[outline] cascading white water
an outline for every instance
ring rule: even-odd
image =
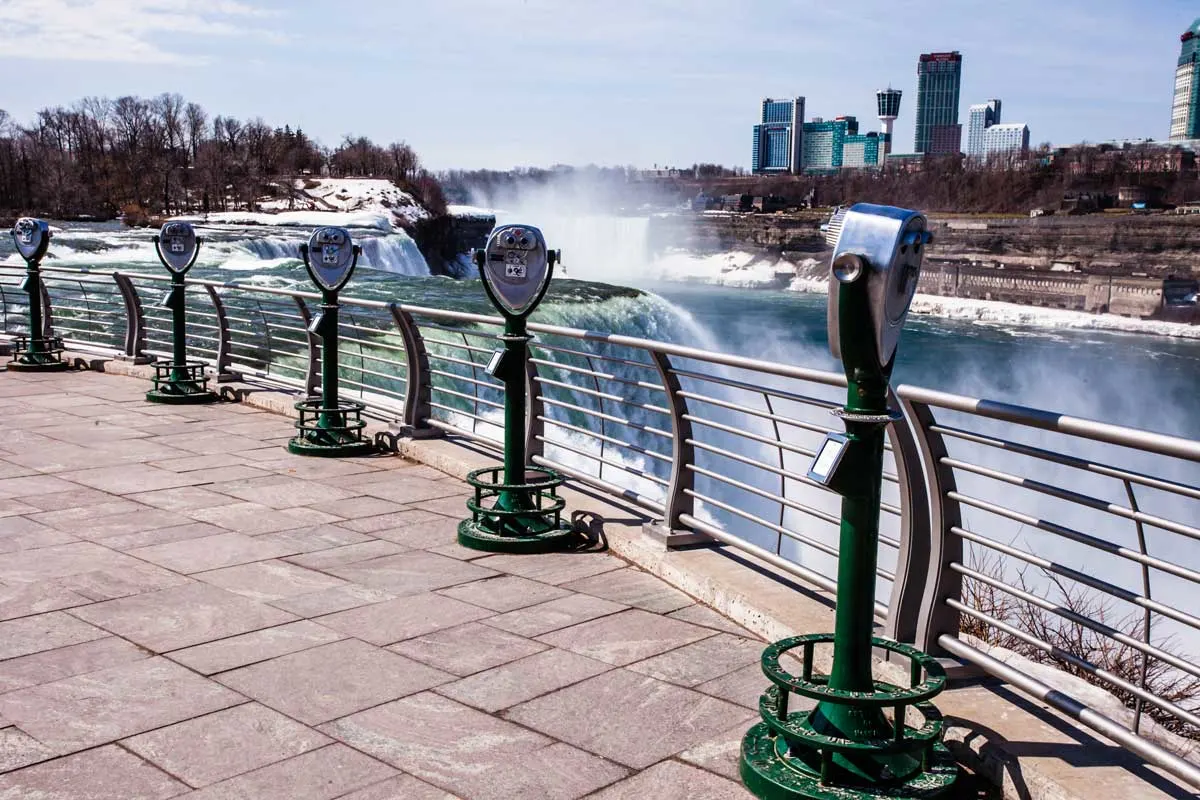
[[[652,263],[649,241],[649,217],[590,214],[535,213],[519,210],[497,212],[497,224],[524,223],[536,225],[543,233],[549,246],[563,251],[563,276],[571,278],[621,284],[630,284],[645,280]]]

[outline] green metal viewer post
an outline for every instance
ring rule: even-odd
[[[845,424],[846,434],[830,434],[816,455],[807,476],[843,496],[834,634],[807,634],[776,642],[765,649],[761,665],[772,685],[760,699],[761,720],[743,738],[740,766],[742,780],[757,797],[773,800],[788,798],[930,798],[945,794],[957,778],[957,768],[942,742],[942,718],[931,700],[945,688],[945,673],[939,662],[915,648],[872,635],[885,431],[897,417],[888,408],[887,394],[898,341],[919,276],[924,247],[932,240],[922,213],[893,207],[859,204],[835,214],[828,231],[834,246],[829,302],[829,342],[834,355],[842,360],[848,383],[846,406],[834,412]],[[909,662],[907,685],[888,684],[873,676],[872,651],[877,648]],[[827,676],[813,672],[814,649],[833,643],[832,671]],[[792,675],[781,666],[780,657],[792,650],[801,650],[802,675]],[[789,698],[794,695],[818,702],[811,711],[789,711]]]
[[[365,421],[362,417],[363,403],[340,400],[338,386],[338,339],[339,291],[350,280],[362,248],[354,244],[348,231],[340,227],[323,227],[314,231],[306,244],[301,245],[301,252],[310,277],[321,291],[322,301],[318,314],[311,321],[308,331],[320,337],[322,358],[321,397],[311,397],[294,404],[299,414],[296,424],[297,435],[288,442],[288,451],[300,455],[334,457],[360,456],[377,452],[375,444],[364,436]]]
[[[186,348],[186,275],[197,259],[202,241],[190,223],[174,221],[165,223],[153,239],[158,257],[171,275],[171,289],[159,305],[172,311],[173,352],[171,361],[155,361],[154,389],[147,392],[146,399],[152,402],[175,404],[202,404],[216,401],[219,397],[208,389],[203,362],[188,362]]]
[[[493,232],[485,248],[475,254],[485,292],[506,321],[502,348],[493,354],[486,371],[505,384],[504,413],[505,423],[504,466],[472,471],[467,478],[476,495],[466,503],[473,516],[459,523],[458,540],[463,546],[485,551],[523,553],[544,552],[569,547],[575,539],[574,530],[560,519],[565,502],[556,492],[564,480],[553,470],[529,466],[525,449],[526,385],[528,350],[527,316],[536,308],[549,286],[554,264],[561,258],[556,251],[549,251],[539,229],[522,225],[504,225]]]
[[[44,292],[40,271],[40,263],[48,248],[51,238],[49,227],[42,219],[26,218],[18,219],[11,231],[17,251],[27,263],[27,274],[20,287],[28,293],[28,303],[30,322],[28,335],[20,334],[14,337],[14,357],[6,366],[8,370],[16,372],[59,371],[67,369],[69,365],[60,357],[64,350],[61,338],[50,335],[43,308]]]

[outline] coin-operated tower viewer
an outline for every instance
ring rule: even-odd
[[[816,798],[827,800],[854,798],[933,798],[947,791],[959,773],[942,740],[942,718],[930,700],[945,687],[945,673],[938,661],[912,647],[873,635],[875,589],[885,431],[899,417],[889,410],[887,394],[900,336],[916,288],[925,248],[931,240],[925,217],[916,211],[860,203],[837,214],[828,226],[834,248],[828,310],[829,341],[833,354],[842,360],[847,382],[847,404],[834,412],[845,424],[846,434],[830,433],[813,460],[808,477],[842,496],[835,626],[834,634],[807,634],[776,642],[764,651],[761,667],[772,684],[759,702],[762,721],[749,730],[742,742],[740,770],[745,785],[760,798]],[[877,680],[873,674],[872,649],[887,651],[910,665],[908,685],[900,686]],[[813,673],[814,649],[834,645],[831,674]],[[792,650],[802,650],[803,675],[792,675],[781,666],[781,656]],[[812,711],[788,710],[791,695],[818,701]]]

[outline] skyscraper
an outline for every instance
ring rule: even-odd
[[[959,118],[958,113],[960,94],[962,56],[958,51],[948,52],[921,54],[918,64],[918,86],[916,116],[915,152],[933,155],[944,154],[951,151],[938,152],[935,148],[934,128],[942,128],[935,143],[946,148],[953,138],[950,127],[958,126]],[[959,127],[959,140],[961,140],[961,127]]]
[[[1197,19],[1181,36],[1181,51],[1175,75],[1175,87],[1170,132],[1170,139],[1175,140],[1200,139],[1200,73],[1200,32],[1200,19]]]
[[[969,106],[967,147],[966,151],[967,155],[973,158],[981,158],[984,154],[984,133],[988,128],[1001,122],[1001,99],[991,99],[986,103]]]
[[[981,156],[985,158],[1004,156],[1011,158],[1023,157],[1029,152],[1030,132],[1028,126],[1023,123],[1008,123],[989,126],[983,134],[982,146],[983,150]]]
[[[886,155],[891,151],[892,124],[899,115],[902,91],[890,88],[877,91],[877,97],[878,117],[880,121],[880,162],[886,160]]]
[[[797,97],[789,100],[766,98],[762,101],[760,124],[755,125],[752,155],[752,172],[756,174],[785,173],[797,173],[801,172],[802,158],[803,124],[805,109],[805,97]]]

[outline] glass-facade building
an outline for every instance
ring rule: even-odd
[[[1170,131],[1170,139],[1177,140],[1200,139],[1200,73],[1200,32],[1200,18],[1181,36],[1181,51],[1175,75],[1175,82]]]
[[[766,98],[762,101],[760,123],[753,127],[752,172],[756,174],[787,173],[801,172],[803,128],[805,97],[784,100]]]
[[[842,168],[865,168],[878,166],[883,148],[882,136],[872,132],[861,135],[848,135],[843,138]]]
[[[844,147],[846,138],[857,134],[858,128],[857,120],[853,117],[844,117],[829,121],[815,121],[803,124],[802,168],[806,171],[823,171],[840,169],[843,165]]]
[[[1001,122],[1001,99],[991,99],[987,103],[971,105],[969,109],[967,131],[967,143],[966,154],[973,158],[981,158],[984,154],[984,134],[987,129]]]
[[[916,117],[915,152],[936,155],[958,152],[957,146],[952,150],[935,150],[935,128],[953,126],[959,129],[959,143],[961,143],[961,128],[959,124],[959,110],[962,58],[958,51],[922,54],[918,63],[918,83]],[[937,144],[943,145],[949,141],[949,132],[941,131]]]

